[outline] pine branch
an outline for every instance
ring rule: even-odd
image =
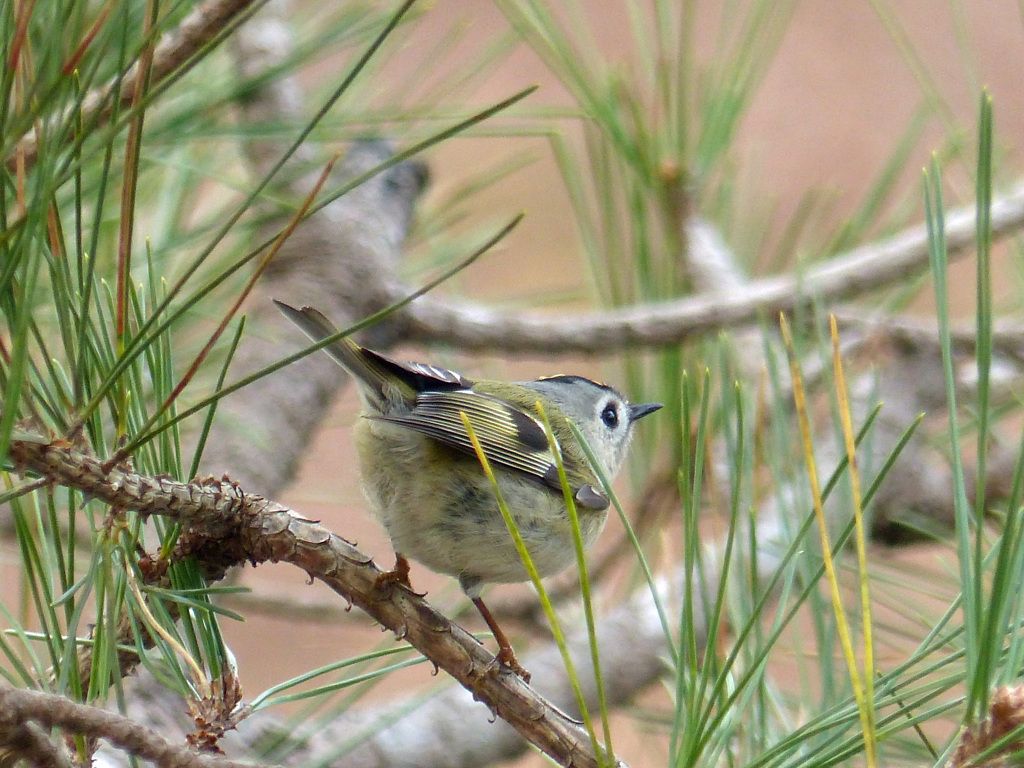
[[[40,736],[40,727],[62,729],[67,735],[81,735],[93,739],[104,739],[130,755],[149,760],[162,768],[242,768],[252,765],[229,760],[221,756],[197,754],[187,747],[172,743],[158,733],[127,718],[98,708],[76,703],[57,695],[0,685],[0,762],[3,750],[7,749],[39,766],[67,766],[71,763],[46,736],[35,739],[30,749],[23,742],[12,740],[8,735],[14,729]]]
[[[216,552],[217,568],[243,563],[288,562],[322,582],[422,653],[428,660],[451,676],[534,745],[561,764],[582,767],[599,765],[586,733],[575,722],[536,693],[517,676],[503,670],[495,658],[476,639],[429,606],[422,598],[403,589],[380,590],[375,586],[381,573],[370,557],[319,524],[303,518],[285,506],[247,492],[227,479],[208,479],[186,483],[141,475],[116,466],[107,468],[102,461],[65,442],[44,443],[18,440],[11,443],[9,455],[20,474],[42,475],[55,484],[72,489],[116,507],[148,516],[159,515],[176,521],[191,542],[190,553],[199,558],[201,552]]]

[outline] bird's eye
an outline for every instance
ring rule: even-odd
[[[605,426],[611,429],[615,429],[619,424],[619,416],[618,411],[614,403],[608,403],[602,411],[600,417]]]

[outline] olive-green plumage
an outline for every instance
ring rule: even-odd
[[[609,502],[569,424],[577,425],[609,479],[618,473],[636,421],[661,407],[657,404],[631,405],[613,389],[579,376],[557,376],[530,382],[472,381],[455,372],[425,364],[398,362],[343,337],[324,349],[355,378],[363,407],[355,432],[364,489],[375,515],[388,532],[397,554],[410,557],[437,572],[453,575],[491,621],[479,598],[482,584],[529,580],[499,509],[489,480],[485,477],[461,416],[466,414],[495,472],[499,486],[540,576],[552,575],[576,562],[570,522],[554,457],[539,416],[537,402],[542,404],[560,449],[570,489],[575,497],[584,545],[593,544],[605,523]],[[298,310],[276,301],[281,311],[316,342],[337,332],[321,313],[309,307]]]

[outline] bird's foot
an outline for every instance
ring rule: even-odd
[[[377,577],[374,584],[374,589],[378,591],[385,591],[393,588],[399,586],[403,587],[413,594],[422,597],[427,593],[418,593],[413,589],[409,578],[410,570],[410,566],[409,562],[403,555],[396,553],[396,559],[394,568],[392,570],[380,573]]]
[[[520,677],[524,682],[529,683],[531,678],[531,674],[519,664],[511,644],[491,613],[480,597],[473,597],[472,600],[491,631],[498,644],[499,649],[496,659],[498,663],[498,668],[503,667]]]
[[[526,683],[529,684],[532,675],[524,668],[519,663],[513,650],[509,644],[500,648],[496,657],[498,664],[519,677]]]

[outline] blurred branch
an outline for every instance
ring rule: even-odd
[[[298,305],[314,304],[344,326],[388,306],[379,289],[391,282],[414,207],[426,179],[420,165],[406,162],[392,168],[363,183],[297,228],[271,263],[246,308],[248,330],[232,362],[231,375],[236,380],[260,370],[305,345],[306,340],[271,303],[270,297]],[[274,374],[263,377],[221,401],[202,461],[203,470],[217,475],[226,471],[243,486],[267,495],[277,495],[290,480],[313,435],[340,389],[348,383],[348,376],[325,355],[316,354]],[[331,183],[370,171],[392,156],[391,147],[384,142],[361,142],[353,145],[334,172]],[[401,333],[401,324],[389,318],[371,328],[368,340],[378,346],[391,346]],[[304,197],[316,175],[294,183],[289,193]]]
[[[917,349],[930,351],[937,354],[940,348],[938,330],[934,321],[902,316],[859,313],[852,309],[835,311],[840,326],[874,335],[883,335],[895,342]],[[992,332],[992,347],[994,351],[1024,364],[1024,325],[1015,321],[995,320]],[[950,330],[951,344],[954,352],[973,355],[977,347],[977,329],[975,323],[952,326]]]
[[[297,305],[315,305],[343,327],[387,307],[402,247],[415,204],[426,183],[426,168],[418,162],[403,162],[376,175],[339,198],[296,229],[270,265],[247,308],[249,332],[237,352],[230,371],[236,379],[262,369],[306,341],[271,303],[273,297]],[[266,495],[277,495],[291,479],[310,439],[336,395],[349,379],[326,355],[313,355],[276,374],[262,378],[222,401],[203,458],[203,470],[216,474],[226,471],[242,485]],[[293,75],[264,80],[261,75],[278,67],[291,53],[288,2],[274,0],[231,39],[241,78],[262,83],[239,102],[243,122],[250,126],[298,118],[303,90]],[[334,184],[371,172],[393,156],[392,145],[382,141],[364,141],[351,144],[329,183]],[[319,169],[303,173],[310,155],[303,145],[276,179],[291,179],[274,191],[277,199],[304,199],[316,182]],[[288,148],[288,142],[254,139],[243,144],[255,177],[263,178]],[[376,347],[391,346],[402,332],[402,324],[393,317],[375,325],[363,338]],[[291,213],[276,210],[267,215],[257,237],[267,239],[278,231],[280,218]]]
[[[164,81],[185,71],[184,65],[214,39],[226,36],[251,13],[260,7],[267,0],[208,0],[193,9],[176,28],[164,34],[154,50],[149,71],[150,91],[156,90]],[[81,121],[85,124],[101,125],[108,120],[115,104],[130,106],[141,75],[145,75],[136,61],[123,77],[118,77],[105,85],[86,93],[77,109],[81,114]],[[37,135],[41,132],[34,131],[22,137],[6,161],[10,165],[18,156],[24,159],[26,167],[33,165],[38,155]],[[63,121],[64,116],[54,116],[50,120]]]
[[[15,716],[6,718],[0,712],[0,765],[4,768],[14,765],[20,760],[34,766],[45,768],[71,768],[72,763],[68,757],[40,726],[33,722],[20,719]],[[0,686],[0,704],[2,699],[6,686]]]
[[[527,353],[575,353],[606,354],[612,351],[678,343],[702,334],[755,323],[760,319],[791,310],[810,297],[826,302],[849,298],[916,275],[928,267],[927,230],[922,223],[883,241],[862,246],[788,274],[760,279],[724,292],[715,292],[664,303],[566,316],[528,316],[518,312],[504,312],[465,302],[444,302],[431,298],[419,299],[406,310],[409,334],[420,341],[439,342],[464,349]],[[1024,183],[994,201],[992,209],[993,238],[1003,237],[1024,227]],[[975,237],[975,212],[972,204],[950,211],[946,217],[948,246],[951,259],[971,253]],[[693,247],[701,247],[700,239],[692,238]],[[704,226],[699,222],[692,222],[691,229]]]
[[[24,732],[39,734],[40,727],[61,729],[68,735],[83,735],[91,739],[104,739],[128,754],[145,759],[165,768],[243,768],[243,764],[215,755],[200,755],[181,745],[173,743],[158,733],[118,714],[73,702],[64,697],[37,691],[18,689],[0,683],[0,762],[5,748],[39,766],[67,766],[72,763],[49,738],[35,739],[29,750],[20,742],[12,742],[7,734],[18,727]]]

